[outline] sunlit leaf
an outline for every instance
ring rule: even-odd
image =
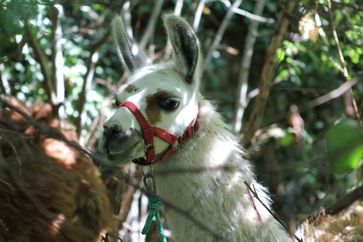
[[[291,145],[294,141],[295,138],[293,134],[289,133],[285,133],[285,135],[278,140],[279,144],[283,146],[287,146]]]
[[[330,128],[327,133],[325,139],[327,152],[330,163],[332,170],[335,174],[340,175],[358,168],[360,163],[360,161],[363,157],[363,130],[360,126],[356,121],[350,119],[346,119],[338,123]]]
[[[314,19],[314,14],[313,12],[309,12],[300,19],[299,24],[299,30],[301,35],[304,40],[309,40],[316,41],[318,37],[319,32],[319,28]]]

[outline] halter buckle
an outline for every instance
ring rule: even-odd
[[[150,149],[154,149],[154,145],[152,144],[146,144],[144,148],[144,152],[147,153]]]

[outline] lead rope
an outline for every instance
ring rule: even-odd
[[[162,225],[160,215],[160,209],[161,209],[163,205],[162,201],[158,198],[156,188],[155,181],[153,176],[152,173],[147,173],[149,174],[144,175],[143,182],[147,193],[148,199],[148,208],[149,210],[147,218],[144,226],[142,230],[142,234],[146,234],[145,235],[149,233],[151,228],[151,224],[155,216],[155,222],[156,220],[158,230],[161,238],[161,242],[167,242],[166,235],[165,237],[163,227]],[[151,187],[150,185],[147,181],[149,178],[151,181]],[[147,242],[146,239],[145,237],[145,242]]]

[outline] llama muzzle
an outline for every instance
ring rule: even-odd
[[[127,153],[133,148],[134,148],[139,140],[140,139],[134,129],[131,128],[123,131],[117,126],[112,126],[110,127],[105,127],[103,137],[103,148],[107,153],[111,159],[114,157],[127,157]]]

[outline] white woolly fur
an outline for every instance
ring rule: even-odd
[[[255,180],[254,175],[250,167],[250,162],[242,158],[242,151],[236,140],[235,136],[231,133],[211,103],[201,98],[200,103],[200,128],[194,136],[178,146],[177,150],[169,159],[153,165],[158,193],[165,200],[186,211],[213,231],[217,233],[228,241],[234,242],[249,241],[292,241],[284,229],[259,202],[250,195],[244,182],[248,183],[256,189],[260,198],[266,205],[270,206],[270,199],[266,189]],[[167,221],[170,225],[177,242],[189,241],[193,242],[202,241],[217,241],[210,232],[202,229],[187,217],[170,208],[167,213]]]

